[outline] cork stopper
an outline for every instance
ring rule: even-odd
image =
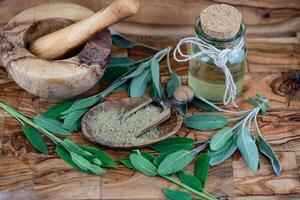
[[[232,38],[237,34],[240,28],[240,26],[242,22],[242,17],[240,12],[235,8],[229,5],[223,4],[214,4],[210,6],[209,6],[202,12],[200,16],[201,26],[203,31],[207,36],[218,39],[224,40]]]

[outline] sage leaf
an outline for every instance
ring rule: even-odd
[[[137,97],[135,98],[143,97],[147,89],[148,82],[149,82],[151,78],[149,70],[144,70],[144,72],[138,76],[133,78],[130,85],[129,92],[130,97]]]
[[[131,153],[130,157],[130,161],[134,168],[138,170],[140,172],[147,176],[153,176],[157,175],[156,168],[151,162],[140,154],[135,153]]]
[[[73,103],[73,101],[69,101],[67,102],[61,103],[51,107],[45,112],[41,115],[49,119],[58,120],[62,117],[62,114],[61,113],[68,109]]]
[[[248,101],[251,105],[256,106],[258,105],[258,101],[251,97],[250,98],[249,96]]]
[[[240,129],[239,133],[238,131],[237,142],[237,146],[244,160],[248,165],[252,172],[256,172],[258,170],[259,162],[259,156],[257,147],[253,138],[250,132],[247,128],[244,127]]]
[[[216,151],[222,148],[231,138],[233,134],[233,131],[231,127],[224,127],[224,128],[218,131],[217,132],[212,138],[210,142],[210,146],[211,150]]]
[[[178,190],[172,190],[168,188],[162,188],[162,190],[164,194],[168,199],[173,200],[192,200],[192,195],[189,193],[184,191]]]
[[[25,135],[28,140],[32,145],[35,148],[39,151],[43,153],[48,155],[49,154],[48,149],[44,141],[40,135],[39,134],[37,130],[31,127],[26,125],[22,125],[22,129]]]
[[[121,159],[120,162],[126,167],[133,170],[137,171],[132,164],[129,159]]]
[[[281,165],[278,159],[278,158],[272,148],[266,141],[263,137],[260,136],[258,141],[258,145],[260,152],[262,152],[270,161],[272,165],[273,169],[277,176],[279,176],[281,173]]]
[[[101,166],[106,167],[112,168],[116,168],[117,170],[117,166],[114,160],[105,152],[97,148],[88,146],[81,146],[79,147],[85,151],[92,153],[97,159],[101,160],[102,163]]]
[[[176,89],[182,86],[180,78],[176,73],[172,72],[170,75],[170,78],[168,82],[167,83],[167,91],[168,97],[171,97]]]
[[[94,156],[89,152],[82,149],[76,144],[71,140],[67,139],[66,139],[60,144],[63,146],[71,152],[73,152],[81,156],[88,157],[90,158]]]
[[[192,101],[191,103],[195,106],[203,110],[208,111],[214,112],[218,111],[218,110],[211,106],[199,99],[195,97]]]
[[[205,186],[209,171],[209,166],[210,158],[208,153],[205,153],[198,158],[195,163],[194,170],[195,175],[200,181],[202,185],[202,188],[206,187]]]
[[[129,84],[130,83],[126,82],[121,85],[115,88],[112,92],[112,93],[116,93],[124,90],[127,90],[129,86]]]
[[[89,171],[81,169],[77,164],[75,164],[71,158],[70,154],[64,150],[64,149],[57,145],[55,150],[58,156],[67,163],[76,169],[86,173],[90,173]]]
[[[150,88],[149,95],[151,98],[157,98],[158,96],[154,85],[152,81],[150,84]]]
[[[73,111],[65,116],[64,119],[63,128],[73,132],[77,131],[79,128],[78,129],[78,124],[81,125],[81,121],[82,117],[88,110],[89,109],[80,109],[82,110],[77,110]]]
[[[202,184],[200,180],[195,176],[190,175],[185,173],[186,172],[180,171],[178,174],[178,178],[179,178],[181,182],[190,187],[198,191],[202,191]]]
[[[47,130],[56,134],[65,135],[63,136],[68,136],[72,134],[69,130],[64,129],[62,123],[56,120],[45,118],[47,117],[39,116],[35,116],[33,119],[34,122],[41,127]]]
[[[235,138],[225,150],[222,150],[222,149],[218,151],[213,154],[210,154],[210,165],[213,166],[217,165],[221,163],[230,157],[237,149],[237,145],[235,140]]]
[[[155,166],[159,166],[159,165],[162,161],[163,159],[164,161],[165,157],[171,153],[173,152],[165,152],[163,153],[158,154],[160,155],[155,156],[153,162]]]
[[[228,119],[225,117],[221,115],[213,114],[194,114],[194,115],[187,117],[183,120],[183,123],[188,127],[199,130],[205,131],[214,130],[222,128],[228,123]]]
[[[87,98],[81,99],[79,99],[74,102],[70,108],[60,114],[66,115],[76,110],[81,110],[85,108],[88,108],[92,106],[97,103],[100,99],[99,100],[98,96],[92,96]]]
[[[152,163],[154,160],[154,155],[150,154],[152,153],[143,152],[140,154]]]
[[[136,77],[140,75],[150,66],[149,61],[145,62],[141,64],[140,65],[139,67],[132,72],[126,76],[122,77],[122,79],[128,79]]]
[[[165,98],[164,95],[161,85],[160,80],[160,74],[159,70],[160,70],[159,62],[155,59],[153,59],[151,65],[151,71],[152,81],[156,90],[157,94],[160,99],[164,99]]]
[[[75,153],[71,152],[70,151],[71,158],[74,163],[82,169],[84,170],[88,170],[96,174],[101,174],[105,173],[105,170],[104,170],[100,167],[96,165],[90,163],[88,160],[81,156]]]
[[[134,65],[136,62],[133,60],[127,57],[112,57],[109,62],[108,67],[108,68],[113,67],[122,66],[126,66],[126,67]]]
[[[190,164],[194,158],[191,152],[187,150],[181,150],[176,152],[175,152],[168,155],[159,165],[157,172],[161,175],[169,175],[177,172],[182,170]]]
[[[114,44],[118,47],[124,49],[130,49],[136,47],[136,43],[134,41],[130,40],[119,34],[114,33],[112,36],[112,38],[113,44]]]
[[[158,152],[163,153],[161,152],[166,152],[182,150],[191,150],[194,146],[194,140],[189,138],[183,137],[174,137],[158,142],[154,144],[150,145],[150,149],[151,148]]]
[[[99,158],[94,158],[90,160],[92,161],[91,162],[99,166],[102,166],[102,164],[101,160],[97,159]]]

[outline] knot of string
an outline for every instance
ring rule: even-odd
[[[228,61],[229,57],[236,54],[243,48],[244,44],[244,39],[240,40],[238,44],[231,48],[219,49],[214,46],[207,43],[199,38],[195,37],[188,37],[182,39],[177,45],[173,53],[174,59],[178,62],[185,62],[190,60],[199,58],[204,55],[209,57],[213,60],[214,64],[224,72],[225,78],[225,90],[223,98],[223,104],[226,105],[230,102],[237,108],[235,101],[237,94],[237,88],[235,84],[231,73],[226,64]],[[194,46],[198,47],[199,51],[193,54],[186,54],[182,52],[181,47],[187,44],[191,44]],[[179,57],[176,56],[179,55]]]

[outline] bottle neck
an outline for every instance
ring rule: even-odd
[[[196,20],[195,27],[195,29],[197,37],[209,44],[214,46],[219,49],[231,48],[235,46],[244,38],[246,30],[245,24],[242,21],[240,28],[238,32],[234,37],[223,40],[215,38],[213,38],[205,34],[201,26],[201,21],[199,16]]]

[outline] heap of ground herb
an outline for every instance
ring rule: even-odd
[[[97,139],[102,140],[116,144],[140,144],[144,143],[144,141],[148,139],[157,137],[159,135],[159,131],[155,128],[150,130],[144,134],[137,138],[141,131],[151,120],[159,115],[161,111],[161,108],[151,105],[146,107],[139,110],[128,117],[127,119],[123,120],[122,117],[126,112],[125,110],[104,111],[96,113],[90,121],[89,124],[91,128],[94,133],[94,135]]]

